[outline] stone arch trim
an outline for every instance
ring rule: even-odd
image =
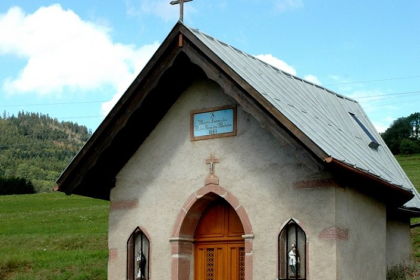
[[[236,197],[224,188],[219,185],[213,184],[208,184],[200,189],[190,196],[183,206],[177,217],[170,240],[171,244],[171,280],[193,280],[194,274],[194,245],[193,245],[195,229],[203,213],[211,202],[221,197],[227,201],[237,213],[241,221],[244,228],[244,233],[243,237],[245,241],[245,280],[252,280],[252,256],[253,238],[252,227],[247,213]]]
[[[219,185],[209,184],[196,192],[190,196],[183,206],[177,217],[171,237],[174,238],[178,237],[183,238],[188,238],[192,239],[194,235],[195,227],[204,211],[210,203],[220,197],[224,198],[232,207],[237,213],[241,221],[244,228],[245,235],[249,235],[252,234],[252,227],[248,216],[243,206],[239,202],[234,195]]]

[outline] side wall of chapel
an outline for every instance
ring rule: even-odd
[[[400,264],[404,262],[408,263],[412,261],[412,252],[410,223],[410,219],[407,217],[403,217],[393,214],[389,214],[387,220],[386,230],[387,236],[386,240],[387,242],[387,246],[386,263],[388,268]]]
[[[345,280],[356,279],[386,279],[386,240],[387,236],[386,227],[386,208],[385,204],[358,191],[353,188],[336,188],[336,215],[337,219],[336,224],[338,228],[344,228],[348,231],[346,239],[340,238],[337,242],[337,279]]]

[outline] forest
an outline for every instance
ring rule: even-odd
[[[18,182],[23,183],[22,178],[28,185],[32,184],[35,192],[48,192],[52,191],[55,185],[55,181],[88,139],[92,133],[85,127],[72,122],[61,122],[49,116],[38,113],[19,112],[17,116],[9,116],[5,111],[0,118],[0,185],[6,186],[6,182]]]

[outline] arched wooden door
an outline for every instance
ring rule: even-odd
[[[197,226],[194,237],[194,268],[195,280],[245,280],[245,259],[244,240],[242,237],[244,230],[241,222],[235,210],[223,199],[219,199],[211,204],[203,214]]]

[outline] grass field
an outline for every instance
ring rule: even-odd
[[[398,156],[396,157],[398,161],[415,187],[420,191],[420,154],[409,156]],[[393,280],[406,279],[411,279],[416,280],[420,279],[420,263],[419,265],[420,257],[420,227],[411,229],[412,238],[413,254],[415,265],[410,268],[408,273],[407,278],[401,277],[394,277]],[[411,223],[420,223],[420,218],[412,219]]]
[[[48,194],[23,195],[15,196],[0,196],[0,280],[99,280],[106,279],[108,255],[107,242],[109,202],[76,196],[66,196],[61,193],[52,193]],[[398,160],[415,186],[420,190],[420,154],[411,156],[398,156]],[[420,228],[412,229],[413,253],[420,260]],[[391,279],[420,279],[420,268],[417,264],[409,274],[418,276],[403,278],[395,277]],[[416,219],[411,222],[420,222],[420,219]]]
[[[108,251],[107,249],[108,215],[109,202],[91,199],[78,196],[66,196],[61,193],[9,196],[0,196],[0,279],[9,280],[46,280],[50,279],[63,280],[106,279]]]
[[[404,170],[411,181],[420,193],[420,154],[409,156],[398,156],[396,157],[398,161]],[[413,254],[419,261],[420,259],[420,227],[419,227],[412,229]],[[412,223],[420,223],[420,218],[415,218],[417,219],[412,219]]]

